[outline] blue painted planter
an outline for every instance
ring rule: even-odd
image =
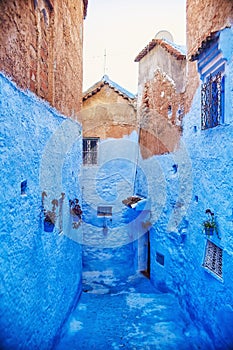
[[[74,222],[78,222],[82,219],[80,217],[76,215],[72,215],[72,221]]]
[[[206,227],[205,230],[205,234],[208,236],[213,236],[214,232],[214,228],[210,227]]]
[[[54,228],[55,225],[52,223],[48,221],[44,221],[44,231],[47,232],[53,232]]]

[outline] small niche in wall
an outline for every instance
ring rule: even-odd
[[[36,10],[38,6],[38,0],[34,0],[34,9]]]
[[[112,217],[112,207],[110,206],[98,206],[97,209],[97,216],[100,217],[104,217],[109,216],[107,217]]]
[[[26,195],[27,193],[27,180],[25,180],[21,182],[21,195]]]
[[[168,118],[171,119],[172,117],[172,107],[170,104],[168,107]]]
[[[164,255],[160,254],[162,253],[156,252],[156,260],[160,265],[164,266],[164,262],[165,258],[164,260]]]
[[[40,11],[42,12],[45,24],[48,25],[48,16],[47,12],[45,8],[44,8]]]
[[[177,173],[178,169],[178,164],[174,164],[172,167],[172,173],[175,174]]]

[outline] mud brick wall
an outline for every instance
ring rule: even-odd
[[[177,146],[179,142],[181,132],[182,120],[185,110],[185,102],[184,98],[186,78],[186,59],[179,60],[157,44],[147,55],[140,60],[139,65],[138,103],[138,119],[140,122],[140,148],[141,154],[144,159],[156,155],[172,152]]]
[[[210,34],[230,26],[233,21],[233,4],[232,0],[223,0],[219,2],[212,0],[200,1],[202,0],[188,0],[186,6],[186,24],[187,30],[186,34],[188,58],[190,59],[192,55],[196,53],[198,49],[202,46],[202,42],[206,40],[210,35]],[[187,61],[188,67],[187,71],[188,75],[186,90],[186,111],[189,112],[192,101],[200,83],[200,79],[197,71],[196,62]]]
[[[60,0],[56,1],[46,0],[42,0],[10,1],[4,0],[0,2],[0,23],[1,27],[0,48],[0,70],[9,76],[16,82],[18,86],[24,89],[29,89],[40,97],[46,100],[54,107],[67,116],[71,116],[75,119],[78,119],[78,114],[80,110],[82,101],[82,54],[83,32],[83,21],[85,9],[85,3],[81,0]]]
[[[140,147],[143,158],[148,158],[155,154],[160,154],[172,152],[179,142],[181,121],[184,113],[184,93],[177,93],[174,82],[167,76],[158,69],[155,73],[153,80],[147,82],[144,89],[140,114],[142,115],[140,126]]]
[[[224,28],[232,23],[233,19],[233,2],[230,0],[214,1],[216,0],[208,0],[204,1],[200,0],[188,0],[186,5],[187,23],[187,42],[189,55],[193,53],[200,47],[202,42],[207,38],[209,34]]]

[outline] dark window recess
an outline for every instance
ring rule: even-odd
[[[175,163],[172,167],[172,171],[175,175],[177,173],[178,169],[178,165],[176,164]]]
[[[43,7],[42,12],[44,19],[45,24],[48,25],[48,16],[47,12],[45,8],[44,9]]]
[[[161,253],[156,252],[156,260],[160,265],[164,266],[164,255],[160,254]]]
[[[172,117],[172,107],[170,104],[168,107],[168,118],[171,119]]]
[[[224,108],[223,110],[224,90],[224,77],[221,72],[220,72],[215,75],[210,75],[207,80],[207,82],[202,85],[201,94],[201,128],[204,129],[212,128],[220,124],[223,120],[223,114]]]
[[[216,245],[212,242],[208,240],[207,241],[205,255],[203,266],[204,267],[208,269],[219,277],[222,278],[222,266],[223,262],[222,260],[223,256],[223,252],[221,248]]]
[[[97,164],[98,146],[99,139],[97,138],[84,138],[83,141],[83,164],[86,165],[95,165]]]
[[[38,5],[38,0],[35,0],[33,1],[34,5],[34,9],[37,9]]]
[[[27,190],[27,180],[25,180],[21,182],[21,195],[25,195]]]
[[[50,11],[52,11],[54,7],[54,0],[44,0],[45,5],[47,6]]]
[[[97,211],[97,216],[112,216],[112,207],[110,206],[98,206]]]
[[[54,0],[44,0],[43,2],[46,7],[51,11],[53,10],[54,6]],[[34,7],[35,11],[38,7],[38,0],[33,0]]]

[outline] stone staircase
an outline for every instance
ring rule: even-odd
[[[84,279],[84,290],[79,303],[76,309],[70,317],[63,331],[60,342],[55,350],[89,350],[93,349],[100,350],[118,350],[122,349],[135,350],[168,350],[172,349],[187,350],[197,350],[195,349],[209,350],[214,349],[205,332],[197,329],[192,324],[187,314],[180,307],[177,300],[173,294],[160,292],[151,285],[149,280],[142,275],[131,276],[127,282],[112,281],[109,285],[110,279],[100,275],[94,280]]]

